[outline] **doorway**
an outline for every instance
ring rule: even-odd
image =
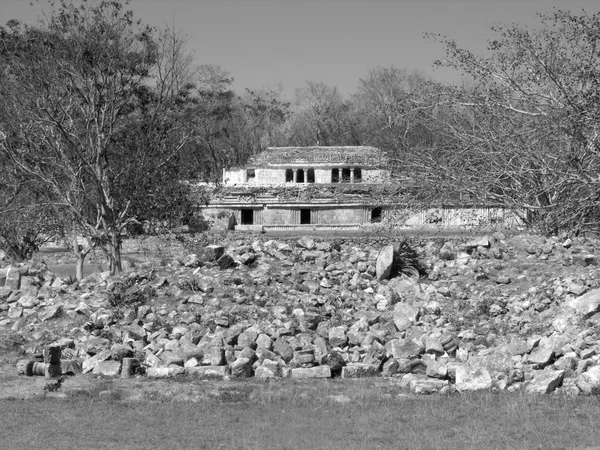
[[[254,216],[253,212],[255,212],[251,209],[242,209],[241,212],[241,225],[253,225],[254,220]]]
[[[300,224],[303,225],[307,224],[311,224],[311,210],[309,209],[301,209],[300,212]]]
[[[375,207],[371,212],[371,223],[380,223],[382,218],[382,208],[380,207]]]

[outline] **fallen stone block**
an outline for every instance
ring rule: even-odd
[[[229,375],[229,366],[223,365],[225,366],[205,366],[185,367],[185,375],[206,379],[223,379]]]
[[[486,368],[474,368],[468,365],[463,364],[455,366],[456,374],[456,388],[459,392],[483,390],[491,389],[493,383],[491,376]]]
[[[324,365],[322,366],[317,366],[309,368],[298,368],[292,369],[291,373],[291,377],[296,379],[317,378],[331,378],[331,371],[330,366]]]
[[[341,378],[356,378],[375,377],[380,376],[379,365],[370,364],[354,363],[350,363],[342,368]]]
[[[544,370],[535,372],[534,373],[534,377],[525,388],[527,393],[538,394],[547,394],[553,392],[562,382],[564,375],[564,370]]]
[[[447,380],[426,379],[414,379],[409,381],[409,388],[414,394],[423,395],[427,395],[437,393],[442,389],[450,385]]]
[[[105,361],[101,361],[97,363],[92,372],[95,375],[100,375],[110,377],[116,377],[120,373],[121,367],[121,363],[118,361],[107,360]]]

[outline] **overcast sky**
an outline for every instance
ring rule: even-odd
[[[489,27],[495,23],[521,23],[533,28],[537,22],[535,12],[551,13],[553,8],[566,9],[578,14],[584,9],[590,15],[600,11],[600,0],[132,0],[130,7],[140,19],[153,25],[174,24],[188,35],[198,64],[217,64],[228,70],[235,80],[234,86],[239,93],[245,88],[270,87],[281,84],[288,95],[308,81],[320,81],[338,87],[345,96],[355,91],[358,79],[365,76],[368,70],[377,66],[394,66],[398,68],[421,69],[440,81],[457,81],[460,76],[448,70],[433,70],[432,61],[443,56],[443,47],[424,38],[424,33],[433,32],[453,38],[461,45],[477,52],[484,52],[485,39],[494,36]],[[39,4],[30,5],[30,0],[0,0],[0,23],[5,24],[10,18],[33,24],[41,10]]]

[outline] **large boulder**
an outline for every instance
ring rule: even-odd
[[[600,288],[592,290],[581,296],[566,302],[566,305],[574,309],[579,313],[587,317],[591,316],[600,310]]]
[[[526,393],[545,394],[553,392],[562,382],[564,375],[564,370],[543,370],[534,372],[534,378],[529,383],[526,388]]]
[[[403,331],[409,328],[417,321],[419,314],[419,309],[411,305],[404,303],[397,303],[394,308],[393,315],[393,320],[396,327],[398,331]]]
[[[487,390],[491,389],[493,382],[490,374],[487,369],[480,367],[475,368],[465,364],[461,364],[455,366],[456,374],[456,388],[459,392],[483,390]]]
[[[379,281],[387,279],[391,274],[394,261],[394,245],[389,245],[382,248],[377,258],[376,265],[376,277]]]

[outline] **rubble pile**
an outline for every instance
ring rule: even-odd
[[[306,237],[290,240],[241,239],[224,246],[209,246],[196,253],[159,264],[143,263],[118,276],[95,272],[80,282],[58,278],[41,261],[0,267],[0,350],[22,352],[18,370],[27,375],[43,372],[44,364],[35,358],[49,345],[60,346],[62,373],[91,373],[104,376],[192,377],[230,379],[397,377],[406,388],[417,394],[488,389],[578,395],[600,394],[600,282],[596,240],[580,238],[564,239],[519,235],[508,238],[499,233],[468,241],[455,239],[432,239],[428,241],[375,243],[360,239],[344,241]]]

